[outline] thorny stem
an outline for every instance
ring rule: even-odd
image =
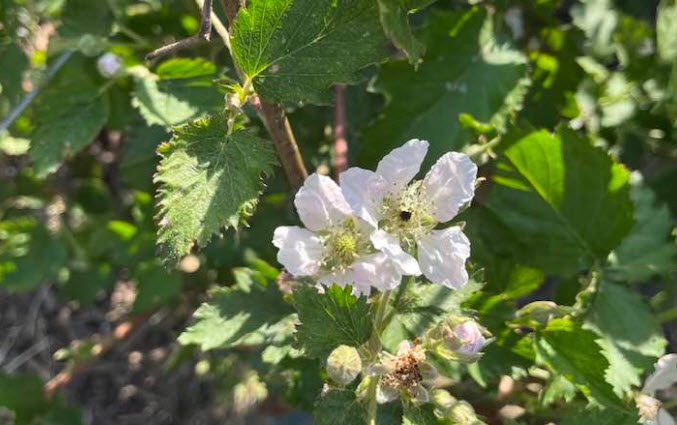
[[[161,47],[147,54],[145,59],[149,61],[154,59],[194,45],[205,41],[209,41],[211,36],[212,22],[212,0],[204,0],[201,12],[201,21],[198,33],[190,37]]]
[[[293,131],[282,106],[278,104],[269,103],[255,95],[249,97],[249,101],[259,115],[272,139],[290,185],[295,189],[299,188],[307,177],[308,173],[299,150]],[[229,16],[229,30],[232,25],[239,7],[244,7],[245,0],[221,0],[221,5]],[[238,67],[230,45],[226,44],[235,65],[238,75],[244,81],[244,89],[248,92],[252,83],[251,79],[247,78]]]
[[[384,319],[387,318],[385,314],[390,297],[392,291],[384,291],[380,296],[378,300],[378,305],[373,324],[373,328],[371,340],[369,344],[373,355],[375,358],[381,348],[380,335],[382,330],[387,323]],[[367,425],[375,425],[377,404],[376,399],[376,394],[378,382],[379,381],[378,377],[371,377],[367,391],[369,403],[368,406],[368,418]]]

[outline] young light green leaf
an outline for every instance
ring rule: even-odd
[[[671,235],[674,225],[668,207],[664,205],[657,205],[654,193],[651,189],[639,183],[632,183],[630,195],[635,205],[634,213],[635,223],[631,231],[623,240],[620,245],[609,257],[608,275],[614,280],[633,282],[640,282],[648,280],[655,275],[665,275],[677,269],[677,244]]]
[[[537,356],[537,362],[546,366],[553,372],[564,376],[581,390],[586,397],[593,403],[607,407],[618,407],[622,402],[614,393],[612,386],[606,382],[605,372],[609,365],[596,341],[597,337],[593,332],[585,330],[571,321],[562,319],[555,319],[549,323],[547,327],[536,335],[534,346]]]
[[[224,94],[212,81],[216,74],[216,67],[211,63],[198,59],[172,59],[162,64],[157,70],[157,74],[152,73],[142,66],[135,67],[130,70],[135,80],[135,90],[132,102],[149,125],[159,124],[165,126],[179,125],[223,108]]]
[[[587,314],[584,328],[592,330],[600,336],[598,343],[604,349],[603,353],[610,365],[606,373],[606,379],[613,387],[619,397],[623,397],[634,387],[640,387],[642,376],[664,352],[667,343],[659,322],[642,299],[640,295],[624,286],[608,282],[602,281]]]
[[[297,327],[296,337],[299,345],[305,349],[305,354],[310,357],[325,357],[336,347],[343,344],[358,347],[369,339],[372,332],[372,324],[366,297],[357,298],[351,295],[351,288],[342,289],[337,286],[332,286],[323,294],[318,293],[315,288],[300,288],[295,291],[293,299],[298,312],[300,323]]]
[[[270,143],[245,130],[236,131],[228,137],[225,119],[220,116],[201,119],[180,127],[175,127],[172,141],[161,149],[162,156],[155,179],[159,186],[159,220],[158,243],[163,257],[170,262],[176,261],[189,252],[194,244],[204,248],[214,234],[219,233],[223,227],[235,227],[246,217],[251,215],[263,188],[261,175],[270,174],[276,162],[275,153]]]
[[[35,171],[38,177],[44,177],[57,169],[63,160],[77,153],[84,147],[92,142],[108,119],[109,111],[109,105],[108,98],[87,74],[70,67],[66,67],[61,71],[60,76],[51,81],[43,93],[39,95],[36,101],[35,116],[39,118],[33,134],[30,155],[34,162]]]
[[[385,38],[381,30],[376,2],[372,0],[251,0],[239,12],[233,28],[231,43],[236,60],[247,77],[253,81],[255,90],[265,98],[275,101],[304,102],[323,104],[329,103],[331,99],[328,87],[334,82],[355,83],[360,80],[358,70],[368,65],[379,62],[387,57]]]
[[[398,0],[378,0],[380,19],[385,32],[391,40],[397,47],[405,52],[411,64],[417,64],[421,59],[426,48],[414,35],[408,21],[408,15],[410,12],[402,1]]]
[[[468,215],[468,220],[476,220],[474,228],[478,230],[485,242],[520,264],[540,268],[547,272],[570,273],[589,266],[595,259],[602,260],[617,246],[632,226],[632,204],[629,198],[628,175],[626,170],[600,149],[593,147],[588,140],[563,127],[556,135],[541,131],[507,137],[488,195],[480,198]]]
[[[548,406],[560,400],[566,403],[572,402],[575,398],[577,392],[576,388],[571,382],[561,375],[554,375],[550,380],[544,389],[541,395],[541,401],[544,406]]]
[[[460,113],[469,113],[479,121],[488,122],[501,127],[508,115],[520,108],[528,83],[526,75],[526,59],[520,52],[505,45],[499,45],[494,36],[490,18],[481,9],[472,9],[467,12],[436,14],[427,27],[426,39],[430,40],[422,63],[416,70],[405,61],[391,62],[383,66],[374,86],[376,91],[385,95],[387,104],[379,118],[366,130],[364,137],[367,142],[360,145],[359,159],[366,164],[375,164],[389,148],[393,148],[412,138],[426,139],[430,142],[429,164],[433,162],[442,154],[452,149],[458,150],[469,141],[459,121]]]
[[[240,284],[230,288],[221,288],[212,292],[208,301],[201,306],[194,314],[195,323],[184,331],[178,339],[182,345],[197,344],[204,351],[241,345],[257,345],[265,342],[283,333],[281,327],[292,329],[294,319],[288,320],[293,311],[291,306],[283,300],[282,295],[273,281],[268,281],[264,289],[258,284],[252,286],[247,290]],[[265,280],[257,271],[250,271],[259,278]]]

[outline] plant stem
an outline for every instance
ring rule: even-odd
[[[335,138],[334,151],[334,164],[335,180],[338,181],[340,173],[344,171],[348,165],[347,157],[348,149],[348,145],[346,137],[346,112],[345,89],[345,85],[341,84],[336,84],[334,87],[335,98],[334,117],[334,134]]]
[[[370,344],[370,348],[374,357],[376,357],[381,348],[380,335],[385,323],[385,314],[390,297],[392,291],[384,291],[380,296],[378,300],[378,305],[373,324],[373,329]],[[368,418],[367,425],[375,425],[377,405],[376,398],[376,394],[379,377],[377,376],[372,376],[367,391],[369,403],[368,406]]]

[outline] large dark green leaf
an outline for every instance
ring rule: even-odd
[[[375,90],[385,95],[387,103],[381,115],[364,133],[365,142],[360,145],[359,160],[368,165],[373,165],[390,149],[400,145],[412,138],[425,139],[431,143],[428,162],[433,161],[447,151],[460,148],[469,142],[468,134],[464,132],[458,119],[460,114],[469,113],[477,120],[502,126],[507,116],[520,108],[528,80],[526,76],[526,58],[519,52],[497,42],[492,31],[491,19],[477,8],[463,13],[439,14],[433,17],[426,32],[427,50],[422,62],[416,70],[407,61],[395,61],[384,65],[374,84]]]
[[[609,252],[617,246],[632,226],[632,205],[629,195],[627,171],[599,148],[593,147],[588,140],[563,127],[556,135],[541,131],[508,137],[487,192],[476,197],[476,205],[468,215],[468,220],[474,220],[473,226],[493,249],[520,264],[540,268],[547,272],[570,273],[589,266],[594,260],[605,260]]]
[[[380,26],[378,8],[375,0],[251,0],[239,12],[233,28],[233,34],[231,42],[236,60],[248,78],[252,80],[256,91],[266,98],[277,101],[328,103],[331,99],[328,87],[334,82],[353,83],[360,81],[358,70],[370,64],[379,62],[387,57],[385,38]]]

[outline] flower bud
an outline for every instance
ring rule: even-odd
[[[327,373],[330,379],[335,382],[342,385],[346,385],[352,382],[358,376],[362,369],[362,363],[358,351],[353,347],[345,345],[341,345],[332,351],[327,360]]]
[[[449,409],[448,414],[448,418],[456,425],[479,425],[483,423],[478,419],[472,406],[468,402],[464,401],[458,401]]]
[[[481,352],[486,342],[484,329],[473,320],[457,316],[448,316],[447,318],[430,331],[428,335],[436,349],[438,354],[451,360],[466,362],[474,362],[481,356]]]
[[[451,408],[457,403],[457,400],[447,391],[443,389],[434,389],[431,394],[431,401],[435,407],[435,411],[438,416],[442,417],[446,417]]]
[[[112,78],[119,74],[123,66],[123,62],[121,58],[115,54],[110,52],[108,52],[99,57],[97,61],[97,68],[99,72],[103,77],[108,78]]]

